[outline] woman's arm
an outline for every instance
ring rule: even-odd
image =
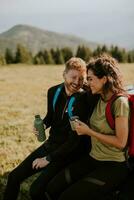
[[[115,135],[109,135],[98,132],[95,131],[90,128],[84,123],[80,121],[78,121],[75,123],[76,131],[78,135],[88,135],[92,137],[95,137],[102,142],[113,146],[118,148],[123,149],[126,145],[128,137],[128,117],[118,117],[116,118],[115,119]]]

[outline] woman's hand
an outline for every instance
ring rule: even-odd
[[[48,162],[45,157],[41,158],[38,158],[33,161],[32,166],[33,169],[37,169],[42,168],[49,164],[49,160]]]
[[[88,125],[84,123],[79,120],[77,120],[73,123],[75,123],[75,129],[78,135],[90,135],[90,129]]]
[[[116,118],[115,119],[115,125],[116,129],[115,131],[115,135],[105,134],[101,133],[103,132],[98,132],[94,130],[89,127],[84,123],[78,120],[74,122],[75,124],[75,129],[78,135],[88,135],[96,138],[102,142],[107,144],[111,145],[120,149],[123,149],[126,145],[128,137],[128,118],[126,117],[118,117]]]

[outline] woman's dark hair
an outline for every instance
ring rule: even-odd
[[[90,70],[91,70],[95,76],[96,76],[100,79],[105,76],[107,77],[107,81],[103,88],[104,95],[110,90],[115,93],[126,93],[124,89],[123,90],[122,76],[118,67],[118,63],[114,58],[109,55],[105,54],[103,54],[98,57],[94,58],[87,64],[87,73],[89,69]]]

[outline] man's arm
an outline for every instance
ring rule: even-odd
[[[76,153],[77,146],[78,148],[80,144],[80,138],[82,137],[78,136],[75,132],[71,133],[70,131],[70,134],[69,132],[70,136],[66,142],[61,145],[54,151],[48,154],[46,158],[49,161],[54,161],[66,159],[69,156],[71,156],[71,153],[74,152]]]
[[[53,113],[53,108],[52,104],[53,98],[53,88],[51,88],[48,90],[47,97],[47,113],[43,120],[43,121],[46,126],[46,128],[50,127],[51,125]]]

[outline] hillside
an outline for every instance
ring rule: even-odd
[[[66,47],[64,46],[70,47],[74,50],[76,50],[77,46],[80,45],[85,45],[91,48],[92,49],[96,47],[98,45],[95,43],[93,43],[72,35],[62,34],[45,30],[44,30],[34,27],[26,25],[17,25],[6,31],[0,34],[0,52],[4,54],[5,50],[7,47],[13,50],[13,52],[16,48],[16,45],[19,43],[23,44],[25,46],[34,54],[40,50],[43,49],[47,48],[47,49],[59,47],[59,48]]]

